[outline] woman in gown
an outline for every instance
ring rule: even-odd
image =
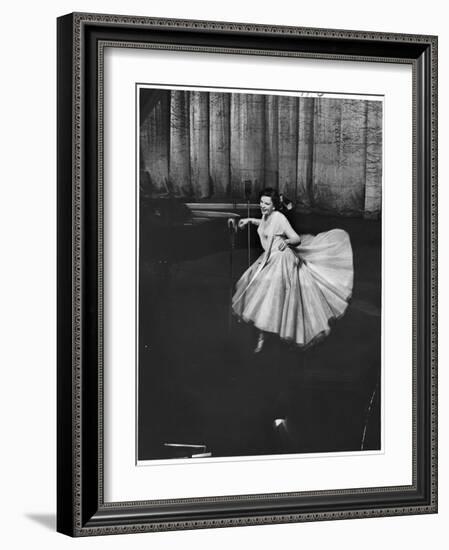
[[[353,284],[353,265],[352,250],[348,234],[344,230],[336,229],[315,235],[299,235],[294,231],[286,217],[279,211],[280,205],[279,193],[268,187],[260,195],[261,218],[246,218],[240,220],[238,225],[241,230],[249,223],[256,225],[264,252],[243,274],[237,283],[232,302],[233,313],[244,321],[253,324],[260,331],[255,353],[262,351],[265,333],[278,334],[281,339],[303,347],[309,346],[330,332],[329,322],[343,316],[351,296]]]

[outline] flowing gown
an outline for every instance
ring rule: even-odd
[[[262,219],[258,228],[258,232],[264,252],[243,274],[237,283],[232,302],[233,313],[244,321],[252,324],[262,331],[278,334],[280,338],[302,347],[310,346],[330,332],[329,322],[342,316],[345,312],[352,294],[353,280],[353,254],[348,234],[339,228],[315,235],[301,235],[301,243],[296,247],[288,247],[282,252],[278,248],[281,241],[291,227],[287,219],[282,213],[274,211],[267,220]]]

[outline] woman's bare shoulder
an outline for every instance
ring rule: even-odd
[[[287,221],[287,219],[285,215],[281,212],[280,211],[276,211],[272,213],[275,215],[275,219],[281,222]]]

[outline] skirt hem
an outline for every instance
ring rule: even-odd
[[[286,337],[282,337],[277,331],[271,331],[260,327],[251,319],[239,314],[232,310],[232,315],[239,320],[244,322],[255,327],[260,331],[272,334],[278,335],[281,340],[302,350],[305,350],[309,348],[323,340],[330,334],[331,330],[330,324],[338,321],[345,315],[349,305],[350,296],[348,303],[345,309],[341,314],[337,316],[333,316],[328,319],[328,328],[322,331],[317,334],[308,342],[304,344],[299,343],[293,338]]]
[[[264,329],[256,325],[254,321],[248,317],[239,314],[232,310],[233,317],[249,325],[252,325],[259,330],[263,332],[267,332],[269,334],[277,334],[280,340],[303,350],[309,348],[323,340],[329,335],[332,329],[329,323],[334,323],[340,320],[347,312],[352,296],[352,292],[346,300],[348,302],[345,309],[341,315],[334,315],[327,320],[328,325],[327,329],[323,330],[314,336],[310,341],[305,344],[301,344],[293,338],[286,338],[280,335],[279,332]]]

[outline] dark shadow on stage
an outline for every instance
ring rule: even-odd
[[[140,279],[138,426],[138,460],[187,457],[197,452],[209,452],[215,457],[372,450],[380,450],[381,290],[381,221],[315,216],[300,216],[296,226],[298,232],[315,234],[336,227],[344,228],[350,236],[354,254],[354,290],[352,300],[344,317],[335,323],[329,337],[306,351],[280,341],[276,336],[269,337],[261,354],[253,354],[257,334],[252,327],[238,322],[229,315],[232,286],[248,265],[245,235],[240,235],[232,256],[232,271],[226,220],[214,220],[204,225],[172,232],[152,230],[142,240]],[[254,232],[251,251],[253,262],[260,253]],[[172,444],[195,445],[199,447],[179,447]]]

